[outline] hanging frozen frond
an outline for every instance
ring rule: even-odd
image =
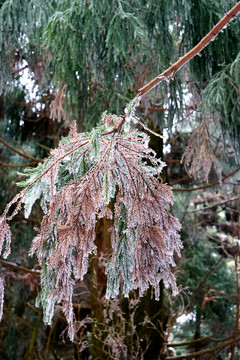
[[[10,251],[11,237],[11,232],[9,224],[7,222],[6,216],[3,214],[0,218],[0,254],[2,253],[2,249],[5,242],[5,252],[3,253],[3,257],[5,258],[9,255]]]
[[[174,252],[180,255],[181,244],[178,233],[181,224],[167,211],[173,200],[169,186],[159,183],[159,175],[164,164],[149,147],[149,136],[136,130],[125,132],[124,121],[131,121],[137,100],[130,103],[125,113],[125,117],[103,114],[101,123],[88,134],[78,134],[74,123],[67,137],[62,139],[58,148],[51,151],[49,158],[33,169],[26,169],[24,175],[27,179],[18,184],[24,188],[7,207],[1,219],[1,247],[6,239],[6,256],[10,250],[10,230],[8,222],[17,212],[23,202],[26,218],[30,213],[33,205],[38,198],[45,213],[42,222],[40,231],[33,241],[30,254],[36,253],[39,263],[42,267],[41,276],[42,289],[37,299],[36,306],[42,305],[44,313],[44,321],[50,325],[54,312],[55,304],[60,302],[69,326],[69,337],[73,341],[74,333],[72,298],[75,281],[84,277],[88,270],[89,254],[96,254],[95,229],[98,218],[104,217],[113,218],[113,224],[110,230],[112,239],[112,257],[106,267],[107,281],[107,298],[118,296],[121,286],[126,297],[131,290],[139,288],[141,296],[150,284],[154,286],[156,299],[159,299],[159,281],[163,279],[165,283],[171,285],[175,294],[177,289],[170,267],[175,265],[173,258]],[[7,217],[10,206],[16,203],[16,207],[12,214]],[[115,202],[113,213],[108,206],[111,201]]]
[[[4,295],[4,284],[2,278],[0,278],[0,322],[1,320],[3,315],[3,311]]]
[[[211,147],[210,140],[207,127],[205,121],[202,121],[200,125],[193,131],[192,135],[191,140],[184,153],[182,157],[181,161],[184,165],[185,169],[189,175],[195,178],[203,178],[208,183],[208,176],[213,166],[221,182],[221,177],[222,167],[220,162],[215,155]]]
[[[106,298],[113,298],[119,294],[119,290],[121,281],[120,273],[123,280],[123,294],[128,297],[129,291],[133,290],[133,285],[132,274],[134,267],[134,258],[133,251],[134,253],[135,234],[127,231],[127,211],[126,207],[122,201],[120,202],[116,201],[116,206],[120,208],[120,213],[115,211],[116,220],[115,221],[115,225],[112,231],[112,246],[113,250],[112,259],[108,263],[106,267],[107,281],[107,285]],[[119,200],[119,194],[118,197]]]
[[[240,91],[239,87],[240,61],[240,53],[238,53],[233,63],[226,66],[213,77],[203,92],[204,99],[206,103],[206,107],[208,111],[211,110],[219,115],[223,135],[225,138],[229,137],[234,149],[238,155],[240,151],[240,144],[239,140],[240,136]],[[235,157],[239,160],[239,155]]]

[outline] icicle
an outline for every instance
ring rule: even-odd
[[[0,321],[1,321],[3,313],[3,309],[4,297],[4,283],[2,278],[0,278]]]

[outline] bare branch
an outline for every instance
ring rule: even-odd
[[[0,264],[5,267],[9,267],[10,268],[18,271],[22,271],[26,273],[30,273],[34,275],[40,276],[41,272],[38,270],[34,270],[30,269],[20,266],[14,264],[3,260],[0,260]]]
[[[35,165],[36,163],[35,161],[24,164],[9,164],[2,161],[0,161],[0,167],[9,167],[13,168],[18,167],[27,167]]]
[[[37,162],[42,162],[43,164],[43,160],[41,159],[40,159],[33,157],[30,155],[26,153],[21,152],[9,144],[4,140],[1,138],[0,137],[0,142],[8,148],[21,156],[28,159],[32,160],[36,163]]]
[[[198,295],[198,290],[201,289],[202,285],[206,282],[209,277],[216,269],[220,263],[223,258],[223,255],[222,255],[210,270],[198,284],[194,291],[193,295],[194,297],[197,293]]]
[[[240,2],[238,2],[212,29],[196,46],[181,58],[174,64],[165,71],[159,75],[142,88],[138,90],[138,98],[143,96],[162,81],[172,79],[177,71],[190,60],[195,56],[201,52],[210,42],[210,41],[214,41],[219,32],[232,20],[233,20],[240,11]]]
[[[202,190],[209,188],[216,185],[220,184],[220,181],[215,181],[215,182],[202,186],[191,188],[174,188],[171,190],[178,192],[189,192],[193,191]],[[223,184],[224,180],[232,176],[240,170],[240,167],[239,167],[233,171],[222,178],[222,182]]]
[[[195,339],[191,341],[189,341],[178,343],[170,343],[166,345],[169,347],[174,347],[191,346],[195,344],[204,343],[214,342],[217,343],[224,342],[232,339],[233,337],[234,336],[230,336],[225,338],[214,338],[210,336],[205,336],[207,337],[202,337],[198,339]]]
[[[137,108],[141,110],[148,110],[152,112],[155,111],[166,111],[167,109],[162,107],[154,106],[153,107],[151,106],[147,107],[149,106],[138,105]]]
[[[236,200],[239,200],[239,197],[237,196],[235,197],[234,197],[230,199],[225,200],[221,202],[216,203],[210,206],[199,209],[194,210],[190,210],[187,212],[191,213],[200,212],[214,208],[214,207],[223,205]]]
[[[219,351],[231,345],[233,341],[232,339],[231,341],[227,341],[226,343],[218,345],[218,346],[207,349],[202,350],[192,353],[183,355],[175,356],[170,356],[165,358],[165,360],[176,360],[191,359],[195,357],[210,353],[214,353]],[[238,342],[240,339],[239,337],[237,340]]]

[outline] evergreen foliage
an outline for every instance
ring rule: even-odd
[[[142,86],[144,81],[150,80],[152,74],[161,73],[168,65],[193,47],[234,4],[234,1],[211,1],[207,4],[203,1],[193,3],[188,0],[182,2],[162,1],[158,4],[153,1],[144,1],[126,2],[121,0],[109,3],[98,1],[75,1],[70,3],[65,0],[57,1],[38,1],[4,1],[0,9],[0,24],[1,66],[2,70],[0,92],[13,88],[16,75],[24,60],[34,74],[36,82],[43,91],[49,82],[54,85],[56,98],[52,105],[52,116],[56,117],[56,107],[62,107],[63,111],[58,114],[57,118],[66,120],[77,119],[88,127],[97,123],[99,114],[106,110],[121,115],[126,103],[135,91]],[[235,61],[235,74],[237,74],[238,59],[239,27],[230,25],[200,56],[190,62],[190,77],[197,81],[197,86],[203,89],[206,85],[207,79],[221,71],[223,67]],[[183,106],[183,90],[181,76],[176,76],[170,84],[162,84],[151,100],[168,107],[165,118],[170,126],[175,116],[181,117]],[[223,129],[228,131],[235,144],[239,131],[236,120],[239,116],[238,107],[232,112],[232,104],[238,94],[233,94],[234,90],[229,88],[231,95],[226,91],[225,109],[219,109]],[[10,64],[18,63],[17,67],[11,68]],[[59,104],[58,95],[63,91]],[[201,27],[195,27],[200,21]],[[177,11],[178,18],[173,17]],[[211,107],[216,106],[212,100]],[[180,43],[176,49],[176,41]]]
[[[191,236],[193,237],[185,239],[185,246],[186,260],[182,262],[179,277],[179,281],[187,287],[187,292],[183,295],[188,303],[188,311],[195,317],[200,319],[199,322],[190,320],[180,326],[175,333],[176,340],[183,330],[190,336],[194,337],[198,331],[205,336],[211,335],[217,338],[225,337],[231,330],[234,319],[234,311],[233,304],[235,301],[235,287],[231,280],[234,276],[233,270],[228,263],[223,261],[223,258],[219,254],[217,246],[203,238]],[[175,304],[176,308],[179,306],[179,299]],[[213,322],[215,322],[215,328],[213,328]]]
[[[239,79],[240,69],[240,52],[236,58],[231,64],[226,66],[214,76],[207,86],[204,90],[203,94],[206,104],[206,108],[211,111],[219,114],[222,127],[230,137],[232,140],[233,147],[235,148],[237,153],[239,153],[240,124],[239,109],[240,94],[238,86],[240,78]]]
[[[0,227],[1,239],[0,244],[2,249],[5,240],[4,258],[10,254],[11,230],[6,220],[11,220],[18,212],[23,201],[25,217],[29,217],[33,203],[42,196],[41,205],[46,214],[42,221],[40,233],[34,238],[30,254],[36,253],[42,269],[41,283],[42,287],[37,303],[43,305],[45,322],[51,324],[55,302],[63,304],[63,310],[69,325],[69,337],[73,340],[74,332],[72,301],[74,285],[74,278],[82,280],[88,269],[88,255],[97,250],[94,243],[96,219],[106,216],[115,218],[111,229],[113,254],[112,259],[105,270],[108,275],[108,283],[107,298],[119,295],[120,279],[121,274],[123,282],[124,295],[128,296],[130,290],[139,288],[141,296],[151,283],[155,289],[155,297],[159,299],[159,282],[162,280],[173,287],[173,293],[178,291],[169,265],[175,265],[173,258],[174,250],[180,256],[181,243],[178,233],[180,225],[176,218],[167,213],[168,207],[173,201],[171,191],[168,186],[160,183],[158,178],[164,164],[148,146],[149,138],[146,134],[133,130],[126,132],[122,117],[104,114],[102,123],[89,134],[77,134],[75,123],[71,128],[68,142],[64,139],[59,147],[51,152],[50,157],[35,168],[26,170],[24,175],[29,178],[19,184],[26,188],[10,202],[1,218]],[[131,121],[134,101],[126,109],[126,121]],[[107,205],[117,194],[113,214]],[[7,217],[9,209],[14,203],[18,203],[12,214]],[[82,174],[82,161],[84,161],[86,172]],[[65,183],[62,174],[70,174],[64,177]],[[146,159],[151,165],[146,164]]]
[[[52,0],[48,1],[0,0],[0,154],[1,250],[7,260],[0,258],[0,316],[3,308],[3,291],[5,298],[0,340],[0,357],[10,359],[34,358],[69,357],[120,359],[171,358],[169,341],[173,335],[173,352],[175,341],[191,342],[177,354],[192,353],[209,347],[210,352],[202,356],[218,356],[222,360],[238,358],[239,286],[238,282],[239,192],[238,178],[239,140],[239,60],[239,18],[233,19],[213,41],[178,72],[174,72],[142,98],[139,89],[195,46],[236,2],[219,0],[146,1]],[[65,337],[66,327],[61,310],[67,319],[69,335],[72,341],[59,346],[59,336]],[[177,320],[183,312],[193,318],[180,326]],[[180,224],[176,217],[182,222],[184,251],[179,238]],[[177,294],[175,275],[180,285],[178,296],[172,297],[170,287]],[[163,134],[165,138],[157,141],[153,133]],[[10,255],[10,219],[13,238]],[[138,129],[148,131],[150,126],[151,139]],[[160,179],[174,187],[175,203],[169,186]],[[223,346],[214,352],[215,340]],[[51,329],[40,322],[42,315],[45,323],[52,325]],[[16,181],[22,190],[17,196]],[[208,335],[216,339],[212,341],[205,339]],[[29,247],[32,257],[26,257]],[[27,73],[28,85],[23,84]],[[168,168],[158,157],[164,158]],[[180,249],[183,256],[179,261]]]

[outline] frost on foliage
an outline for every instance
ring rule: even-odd
[[[140,96],[133,98],[126,107],[124,111],[125,111],[126,120],[125,125],[125,130],[127,131],[129,130],[131,121],[135,122],[134,119],[135,112],[136,108],[140,102],[141,98]]]
[[[28,218],[31,212],[33,204],[35,203],[35,201],[39,199],[43,191],[43,184],[41,180],[40,180],[38,181],[37,181],[32,185],[29,188],[23,199],[24,207],[24,215],[27,219]],[[27,180],[18,183],[17,185],[24,188],[31,184],[42,174],[43,170],[43,164],[41,163],[40,162],[36,168],[26,168],[24,172],[25,173],[19,173],[20,177],[21,176],[27,177]]]
[[[180,162],[184,163],[185,169],[189,175],[195,178],[204,178],[205,181],[208,182],[208,177],[212,167],[214,167],[221,181],[222,166],[220,162],[214,154],[210,144],[210,140],[207,127],[204,121],[193,131],[191,141],[184,153]]]
[[[6,259],[10,252],[11,236],[11,232],[10,227],[7,222],[6,216],[3,214],[0,218],[0,255],[2,252],[3,247],[5,244],[5,252],[3,253],[3,257]]]
[[[120,274],[124,280],[123,287],[123,293],[126,297],[133,288],[132,273],[134,266],[134,258],[133,254],[134,246],[134,234],[128,234],[126,226],[127,224],[127,211],[126,206],[122,204],[116,203],[121,209],[120,214],[115,211],[116,217],[115,224],[115,228],[112,229],[112,246],[114,250],[112,256],[112,260],[108,263],[106,267],[107,281],[107,287],[106,298],[116,297],[119,293],[120,281],[121,281]]]
[[[3,314],[3,310],[4,294],[4,284],[2,279],[0,277],[0,321],[1,321]]]
[[[44,322],[50,325],[53,316],[54,310],[55,300],[56,302],[55,296],[52,290],[54,287],[54,270],[50,271],[47,269],[47,265],[45,261],[42,265],[41,274],[41,290],[37,297],[36,301],[36,305],[38,308],[41,304],[43,308],[44,318]]]
[[[20,208],[22,201],[25,205],[25,216],[29,215],[34,202],[40,198],[40,203],[45,213],[39,231],[32,244],[30,255],[36,254],[39,262],[42,267],[41,278],[42,289],[37,299],[37,305],[43,307],[45,323],[51,324],[55,304],[60,302],[69,325],[68,329],[70,340],[74,339],[74,322],[72,300],[75,282],[78,279],[82,280],[88,269],[89,254],[96,254],[95,237],[95,229],[98,218],[105,217],[112,219],[112,225],[110,229],[112,242],[112,257],[106,267],[106,273],[108,277],[106,297],[110,298],[118,295],[121,287],[126,297],[132,289],[139,289],[141,296],[151,283],[155,289],[155,297],[159,299],[159,283],[161,279],[166,284],[170,284],[176,294],[177,288],[170,267],[175,265],[173,258],[175,252],[180,256],[181,242],[179,236],[180,224],[168,211],[169,206],[173,201],[171,190],[167,185],[161,184],[159,175],[165,163],[155,157],[155,152],[148,147],[149,137],[145,134],[133,129],[126,133],[122,128],[124,118],[104,113],[102,123],[89,134],[78,134],[73,124],[69,136],[61,140],[59,147],[53,150],[48,159],[34,169],[26,169],[25,174],[28,178],[19,185],[25,187],[7,207],[0,221],[1,236],[0,247],[6,241],[7,254],[10,248],[10,230],[7,221],[11,219]],[[7,212],[14,202],[18,204],[12,215],[7,218]],[[127,116],[131,116],[136,104],[136,100],[127,111]],[[114,212],[107,206],[114,200]]]

